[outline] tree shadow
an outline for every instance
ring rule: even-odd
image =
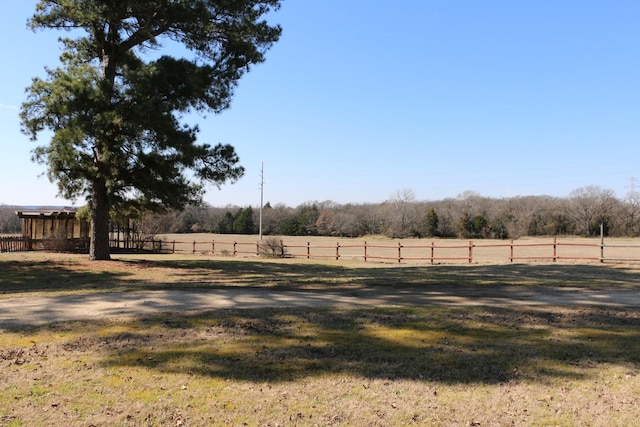
[[[349,374],[371,379],[407,379],[439,382],[449,384],[494,384],[523,379],[542,382],[560,378],[584,378],[592,367],[602,363],[629,365],[630,370],[637,370],[640,359],[640,310],[585,308],[566,310],[527,308],[433,308],[349,310],[343,309],[306,310],[302,309],[219,311],[191,316],[174,314],[140,319],[146,330],[164,329],[160,335],[142,333],[136,338],[116,334],[99,339],[111,351],[101,363],[108,367],[136,367],[164,373],[190,373],[194,375],[255,382],[284,382],[335,374]]]
[[[522,379],[541,381],[589,376],[589,367],[604,363],[623,364],[636,371],[640,362],[640,308],[508,306],[502,307],[419,307],[431,302],[427,294],[435,290],[443,295],[459,293],[459,288],[496,290],[508,287],[549,290],[552,286],[601,289],[638,288],[640,273],[629,267],[593,265],[408,266],[357,267],[311,263],[209,260],[148,261],[125,261],[130,268],[171,268],[180,281],[148,284],[126,269],[111,272],[110,265],[88,271],[60,262],[0,261],[0,292],[159,289],[192,288],[215,289],[263,287],[341,291],[353,296],[382,292],[390,302],[407,302],[418,307],[341,309],[278,308],[218,310],[188,315],[177,311],[139,317],[128,324],[133,332],[90,335],[66,343],[68,351],[99,351],[104,366],[139,367],[161,372],[172,372],[249,381],[280,382],[343,373],[370,378],[399,378],[456,384],[475,383],[493,384]],[[27,331],[76,325],[72,322],[19,329]],[[99,298],[136,299],[135,295],[100,294]],[[193,308],[202,307],[197,295],[186,303]],[[307,298],[326,298],[321,291],[307,294]],[[65,310],[61,303],[45,310]]]
[[[209,289],[230,288],[323,289],[354,291],[385,289],[400,291],[416,291],[454,286],[459,289],[465,287],[489,289],[513,286],[549,288],[630,289],[640,287],[640,270],[627,266],[612,265],[520,264],[498,265],[447,265],[421,266],[372,264],[368,266],[344,264],[332,264],[283,260],[272,261],[203,259],[165,260],[150,256],[146,259],[128,260],[77,265],[72,261],[49,260],[41,261],[0,260],[0,293],[35,292],[156,290],[161,289]],[[158,269],[157,280],[143,279],[137,271]]]
[[[509,286],[576,287],[598,289],[614,287],[618,289],[640,287],[640,270],[629,266],[593,264],[580,265],[566,264],[451,265],[418,266],[410,265],[390,265],[372,264],[366,267],[307,262],[299,263],[287,260],[269,261],[229,260],[145,260],[127,261],[140,265],[178,269],[186,280],[195,284],[220,283],[217,277],[229,280],[224,283],[241,286],[290,288],[313,287],[335,288],[344,287],[379,287],[408,288],[432,285]]]
[[[0,260],[0,294],[39,292],[79,291],[108,291],[123,290],[141,282],[131,279],[132,274],[125,271],[110,271],[106,269],[84,270],[75,268],[73,264],[50,260],[44,261],[8,261]]]

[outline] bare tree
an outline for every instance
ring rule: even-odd
[[[0,208],[0,234],[15,234],[20,233],[21,229],[21,223],[16,213],[17,207],[13,206],[2,205]]]
[[[415,202],[415,194],[413,190],[406,189],[399,190],[392,195],[390,199],[386,202],[390,209],[389,227],[387,234],[392,237],[401,238],[412,236],[419,229],[418,214]]]
[[[575,221],[576,233],[585,236],[593,236],[599,233],[600,224],[604,224],[605,228],[611,225],[611,213],[615,204],[615,199],[613,191],[604,189],[598,186],[587,186],[575,190],[570,193],[569,215]]]
[[[535,197],[519,197],[510,198],[503,201],[500,214],[504,222],[510,237],[517,238],[527,235],[536,207],[539,203]]]
[[[634,189],[628,193],[625,199],[624,208],[623,213],[622,211],[623,218],[622,222],[624,227],[624,234],[634,237],[640,235],[640,193]]]

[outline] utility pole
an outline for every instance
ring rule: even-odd
[[[630,180],[630,194],[633,196],[631,197],[635,196],[636,192],[636,186],[638,179],[634,177],[631,177]]]
[[[259,240],[262,241],[263,209],[264,184],[264,164],[262,161],[261,165],[260,182],[260,199],[259,222]]]

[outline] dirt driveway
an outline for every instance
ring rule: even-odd
[[[587,290],[579,288],[565,288],[504,286],[487,288],[457,286],[431,287],[424,291],[385,289],[378,288],[370,290],[344,291],[339,292],[311,290],[289,291],[284,290],[225,288],[204,291],[184,290],[169,290],[95,293],[79,295],[31,296],[0,299],[0,328],[6,328],[62,321],[114,317],[128,317],[174,311],[201,311],[232,308],[243,309],[277,307],[313,307],[317,308],[344,307],[361,308],[428,305],[481,306],[548,305],[566,306],[571,305],[621,307],[640,307],[640,289],[610,290]]]

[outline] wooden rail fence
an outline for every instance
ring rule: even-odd
[[[439,263],[480,263],[526,261],[545,261],[549,262],[568,261],[599,262],[640,262],[640,244],[616,244],[563,242],[555,238],[548,242],[506,241],[502,243],[489,243],[469,241],[465,244],[441,242],[428,244],[380,243],[361,242],[357,243],[313,244],[287,243],[280,239],[275,247],[273,243],[212,240],[207,242],[201,241],[154,241],[149,243],[156,249],[164,252],[237,256],[253,256],[268,255],[277,257],[339,260],[344,259],[361,260],[365,262],[392,262],[396,263],[419,262],[434,264]]]
[[[469,241],[464,243],[443,241],[424,243],[408,244],[401,242],[388,243],[384,242],[368,242],[321,244],[286,242],[281,239],[254,242],[229,240],[213,240],[209,241],[187,240],[182,241],[152,240],[146,241],[143,250],[155,252],[176,253],[205,254],[227,256],[266,256],[293,258],[347,260],[361,260],[365,262],[420,263],[499,263],[525,261],[560,262],[564,261],[581,262],[640,262],[640,244],[610,244],[603,242],[586,242],[562,241],[554,238],[549,241],[507,241],[503,242]],[[23,237],[0,237],[0,252],[19,252],[40,249],[38,241]]]

